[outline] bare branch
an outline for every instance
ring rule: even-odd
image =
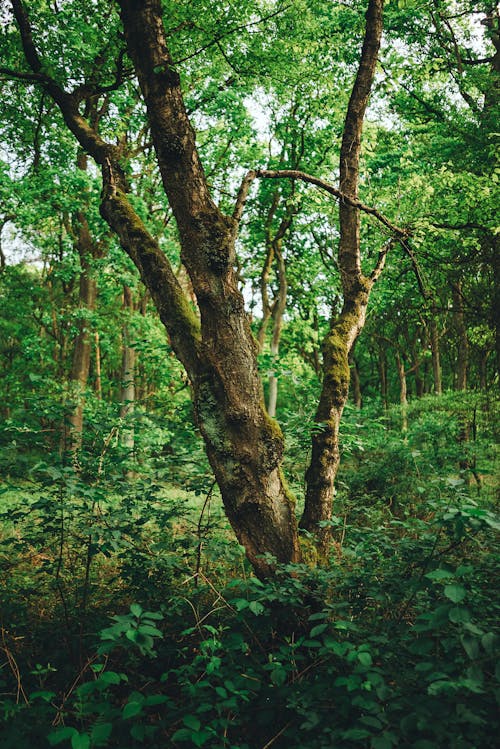
[[[360,201],[349,196],[325,181],[297,170],[257,170],[254,174],[256,178],[266,178],[277,179],[284,178],[295,179],[312,184],[332,195],[341,201],[367,214],[372,215],[398,237],[407,238],[410,234],[410,229],[399,227],[394,224],[376,209],[366,205]]]
[[[392,238],[380,249],[376,265],[370,276],[372,283],[376,282],[380,276],[384,268],[388,251],[389,251],[394,244],[394,240]]]
[[[241,219],[248,195],[250,187],[257,175],[256,170],[250,170],[243,179],[239,189],[232,217],[235,222],[235,231],[237,231],[239,223]]]
[[[43,83],[45,79],[43,75],[36,73],[31,73],[13,70],[9,68],[5,67],[0,67],[0,75],[3,75],[10,79],[14,79],[22,81],[28,83]]]

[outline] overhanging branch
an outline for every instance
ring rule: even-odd
[[[297,170],[269,170],[259,169],[248,171],[242,182],[238,194],[233,214],[233,218],[238,222],[241,217],[251,184],[255,178],[284,179],[296,179],[315,186],[323,190],[344,203],[374,217],[387,228],[399,239],[406,239],[411,233],[409,229],[397,226],[384,216],[378,209],[371,207],[339,190],[329,183],[321,179]]]

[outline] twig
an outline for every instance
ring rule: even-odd
[[[293,720],[290,720],[281,728],[279,732],[272,737],[262,748],[263,749],[268,749],[287,729],[293,722]]]
[[[16,691],[16,702],[18,705],[21,695],[27,705],[30,703],[22,685],[19,668],[15,659],[7,645],[5,638],[5,630],[2,626],[1,630],[2,646],[1,650],[6,654],[8,664],[15,679],[17,688]]]

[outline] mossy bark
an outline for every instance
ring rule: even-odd
[[[338,256],[344,300],[342,310],[338,318],[333,320],[330,329],[323,342],[323,380],[321,396],[315,417],[317,427],[313,433],[311,459],[306,475],[306,491],[305,506],[300,526],[317,537],[319,556],[326,555],[332,533],[327,523],[331,518],[335,479],[340,461],[339,436],[340,421],[348,397],[350,376],[349,356],[364,324],[369,295],[374,281],[378,274],[374,272],[371,277],[364,276],[361,269],[360,234],[360,210],[347,202],[341,202],[339,208],[340,235]],[[358,197],[359,165],[363,121],[374,77],[381,37],[383,0],[370,0],[367,9],[365,34],[359,67],[351,95],[345,120],[340,157],[340,191],[356,201]]]

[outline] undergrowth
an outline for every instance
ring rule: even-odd
[[[212,749],[318,749],[343,748],[485,749],[496,746],[499,684],[496,583],[498,572],[498,525],[495,515],[495,421],[479,397],[466,403],[455,396],[421,401],[409,407],[407,431],[402,433],[399,412],[349,411],[344,422],[343,464],[332,522],[333,541],[330,563],[315,570],[306,565],[280,566],[273,580],[255,580],[224,519],[212,477],[201,461],[185,483],[178,472],[178,489],[152,459],[130,475],[130,465],[112,451],[77,471],[54,457],[31,465],[24,479],[13,476],[3,485],[0,563],[2,570],[0,667],[0,738],[4,749],[59,746],[63,749],[197,747]],[[286,424],[291,455],[304,440],[304,424]],[[475,420],[464,440],[464,419]]]

